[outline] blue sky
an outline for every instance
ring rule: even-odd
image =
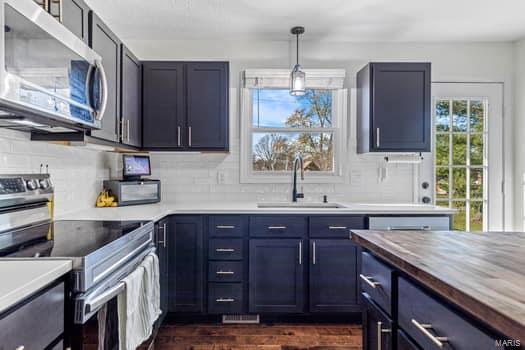
[[[307,101],[300,102],[299,98],[290,95],[288,89],[253,89],[252,91],[253,107],[253,127],[283,127],[287,118],[297,109],[302,108],[308,109],[309,105]]]

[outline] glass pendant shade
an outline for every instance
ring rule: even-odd
[[[293,96],[301,96],[305,94],[305,83],[306,77],[305,73],[301,70],[301,66],[298,64],[296,64],[293,69],[291,73],[290,80],[291,84],[290,89],[290,94]]]

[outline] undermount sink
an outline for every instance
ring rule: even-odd
[[[335,203],[307,203],[287,202],[283,202],[279,203],[258,203],[257,206],[259,208],[307,208],[311,209],[324,208],[346,208],[343,205]]]

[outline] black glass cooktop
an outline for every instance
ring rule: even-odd
[[[74,258],[87,256],[98,249],[146,224],[146,221],[90,221],[60,220],[5,233],[0,233],[0,257],[61,257]]]

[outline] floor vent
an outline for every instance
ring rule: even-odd
[[[256,324],[260,323],[260,320],[259,315],[223,315],[222,318],[222,323],[225,324]]]

